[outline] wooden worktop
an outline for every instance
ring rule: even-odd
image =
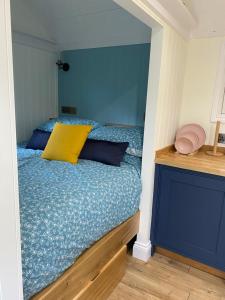
[[[156,153],[155,163],[159,164],[164,165],[180,168],[201,172],[222,176],[225,176],[225,148],[221,148],[218,150],[224,153],[224,156],[218,157],[210,156],[206,154],[206,151],[213,148],[205,145],[196,153],[192,155],[182,155],[177,153],[173,146],[168,147],[158,151]]]

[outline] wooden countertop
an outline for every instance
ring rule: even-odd
[[[212,146],[205,145],[196,153],[192,155],[182,155],[177,153],[173,146],[170,146],[156,152],[155,164],[158,164],[181,168],[200,172],[207,173],[217,175],[225,177],[225,148],[221,148],[218,150],[224,153],[224,155],[220,157],[208,156],[205,151],[212,149]]]

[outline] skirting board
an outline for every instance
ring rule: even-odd
[[[156,247],[155,250],[155,252],[162,255],[178,261],[182,263],[190,266],[205,272],[211,274],[220,278],[225,279],[225,272],[209,266],[184,256],[178,254],[168,250],[160,247]]]
[[[136,241],[133,247],[133,257],[134,257],[145,262],[147,262],[151,256],[151,254],[152,246],[150,241],[146,244]]]

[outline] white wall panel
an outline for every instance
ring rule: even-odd
[[[16,153],[15,114],[13,84],[12,51],[10,13],[10,1],[6,0],[0,0],[0,83],[0,166],[0,286],[0,300],[23,300],[22,277],[21,253],[20,244],[20,223],[19,212],[18,181]]]
[[[57,94],[58,90],[57,84],[58,80],[56,62],[58,57],[58,53],[43,50],[13,42],[14,69],[15,91],[16,119],[17,129],[17,140],[22,141],[29,138],[33,129],[37,127],[41,123],[45,121],[49,118],[57,115],[57,106],[58,98]]]
[[[157,106],[157,119],[156,124],[157,130],[155,148],[157,149],[173,144],[176,131],[179,125],[179,119],[181,108],[183,90],[183,86],[186,62],[187,50],[187,41],[185,40],[170,27],[165,25],[164,30],[162,60],[160,82],[159,94]]]

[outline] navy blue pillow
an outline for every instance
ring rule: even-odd
[[[33,134],[26,147],[27,149],[40,150],[44,150],[46,146],[48,141],[51,134],[51,132],[43,131],[44,130],[35,129],[33,132]]]
[[[79,158],[82,159],[91,160],[103,163],[108,165],[119,166],[123,159],[125,153],[130,143],[126,142],[114,142],[99,140],[87,139],[85,144],[80,154]]]

